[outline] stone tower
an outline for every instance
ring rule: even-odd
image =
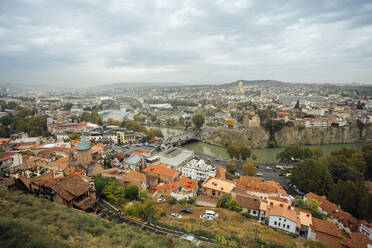
[[[91,148],[84,137],[82,137],[78,145],[77,146],[77,162],[85,167],[88,167],[92,160],[92,156],[90,150]]]

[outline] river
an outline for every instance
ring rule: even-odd
[[[193,142],[185,145],[184,148],[190,150],[197,152],[203,153],[221,159],[230,159],[227,153],[227,149],[223,147],[216,146],[200,142]],[[285,148],[263,148],[261,149],[252,149],[252,154],[256,154],[257,158],[256,162],[260,163],[267,162],[273,162],[277,161],[276,156],[280,152]],[[317,146],[323,147],[322,148],[325,156],[330,155],[331,151],[342,147],[346,147],[359,149],[366,143],[353,143],[351,144],[339,144],[317,145],[309,145],[305,147],[313,148]],[[172,128],[154,127],[148,126],[145,128],[152,128],[161,130],[165,138],[167,138],[178,135],[179,135],[185,132],[180,129]]]
[[[199,152],[222,159],[230,159],[227,152],[227,149],[222,147],[212,145],[200,142],[192,142],[194,143],[189,143],[184,146],[184,148],[192,151]],[[256,154],[257,158],[256,162],[260,163],[267,162],[273,162],[277,161],[276,156],[280,152],[285,148],[263,148],[261,149],[252,149],[252,154]],[[332,144],[324,145],[304,146],[312,148],[318,146],[322,147],[325,157],[326,156],[330,155],[331,151],[342,147],[346,147],[359,149],[366,143],[354,143],[350,144]]]

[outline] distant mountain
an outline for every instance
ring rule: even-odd
[[[234,87],[238,86],[240,81],[242,81],[243,82],[243,86],[255,85],[266,86],[283,85],[287,85],[291,83],[272,80],[238,80],[230,83],[219,84],[215,86],[220,87]]]
[[[155,87],[153,88],[166,87],[176,87],[187,86],[187,84],[178,83],[174,82],[128,82],[126,83],[118,83],[106,84],[98,85],[91,88],[94,89],[104,89],[123,88],[130,88],[145,87],[150,88]]]
[[[11,93],[20,93],[30,91],[36,91],[40,92],[41,91],[45,92],[49,91],[56,90],[57,86],[52,88],[47,85],[43,84],[26,84],[18,83],[4,82],[0,82],[0,88],[7,88],[8,92]]]

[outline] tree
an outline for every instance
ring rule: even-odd
[[[76,133],[72,133],[69,137],[70,140],[76,140],[80,139],[81,135],[80,137],[80,134]]]
[[[117,180],[112,180],[104,187],[103,192],[103,194],[107,199],[116,203],[119,203],[124,201],[125,197],[125,191],[123,186],[119,185],[118,184]]]
[[[185,121],[185,118],[182,116],[180,116],[178,120],[178,124],[180,125],[184,125]]]
[[[313,152],[308,148],[304,148],[300,145],[296,144],[286,146],[284,150],[277,155],[277,159],[278,158],[282,161],[291,162],[289,161],[295,160],[299,160],[313,157]]]
[[[354,182],[350,180],[345,181],[341,180],[331,189],[328,195],[328,199],[333,203],[340,204],[342,209],[346,211],[351,213],[357,217],[361,217],[361,201],[366,193],[365,189],[364,189],[362,184]]]
[[[315,147],[312,151],[315,158],[319,158],[322,157],[324,153],[322,147]]]
[[[232,197],[230,194],[224,194],[223,196],[218,199],[218,201],[217,206],[220,207],[228,209],[232,211],[240,212],[242,210],[238,202],[234,199]]]
[[[205,120],[204,116],[200,114],[197,114],[192,117],[192,121],[194,125],[197,129],[200,129],[203,125],[205,121]]]
[[[372,177],[372,144],[367,144],[363,146],[361,150],[365,161],[366,161],[366,169],[365,176],[367,179],[371,179]]]
[[[70,111],[73,105],[72,103],[67,103],[63,106],[63,110],[68,111]]]
[[[238,172],[238,168],[236,164],[234,163],[230,163],[226,165],[226,167],[227,171],[231,174],[235,174],[235,172]]]
[[[126,187],[124,191],[125,197],[126,198],[131,200],[135,200],[138,199],[139,190],[137,186],[135,185],[131,185],[127,187]]]
[[[227,152],[230,158],[233,159],[235,157],[237,159],[239,159],[240,155],[240,150],[239,146],[232,144],[228,146]]]
[[[257,158],[257,155],[256,154],[252,154],[252,159],[254,162]]]
[[[113,179],[109,178],[105,178],[100,176],[93,176],[93,178],[95,181],[95,185],[96,195],[98,198],[102,196],[103,192],[103,190],[108,183]]]
[[[334,180],[337,183],[339,179],[345,181],[347,180],[351,180],[355,182],[362,181],[367,170],[367,164],[362,153],[358,150],[344,147],[340,149],[331,152],[331,156],[327,157],[328,162],[329,166],[329,170],[332,175]]]
[[[328,171],[328,167],[327,160],[323,159],[306,159],[295,165],[292,171],[291,181],[298,186],[298,187],[306,192],[313,192],[320,195],[324,195],[328,193],[333,185],[332,177]]]
[[[150,118],[151,122],[156,122],[157,118],[157,116],[153,114],[153,116],[152,114]]]
[[[80,120],[83,121],[88,121],[86,122],[90,121],[90,113],[88,112],[83,112],[80,116]]]
[[[244,176],[254,176],[257,172],[256,163],[252,162],[248,162],[243,164],[242,171]]]
[[[295,106],[295,109],[299,109],[300,105],[300,103],[298,99]]]
[[[240,150],[240,155],[243,161],[244,160],[245,160],[250,157],[251,153],[251,152],[250,148],[246,147],[241,147]]]

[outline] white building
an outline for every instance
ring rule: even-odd
[[[190,161],[184,166],[182,168],[181,174],[194,180],[200,181],[200,180],[204,181],[211,176],[214,177],[216,176],[216,168],[210,164],[206,164],[204,160],[201,160],[193,159]]]
[[[328,126],[328,122],[327,119],[323,118],[306,118],[305,121],[305,126],[306,128],[311,127],[326,127]]]

